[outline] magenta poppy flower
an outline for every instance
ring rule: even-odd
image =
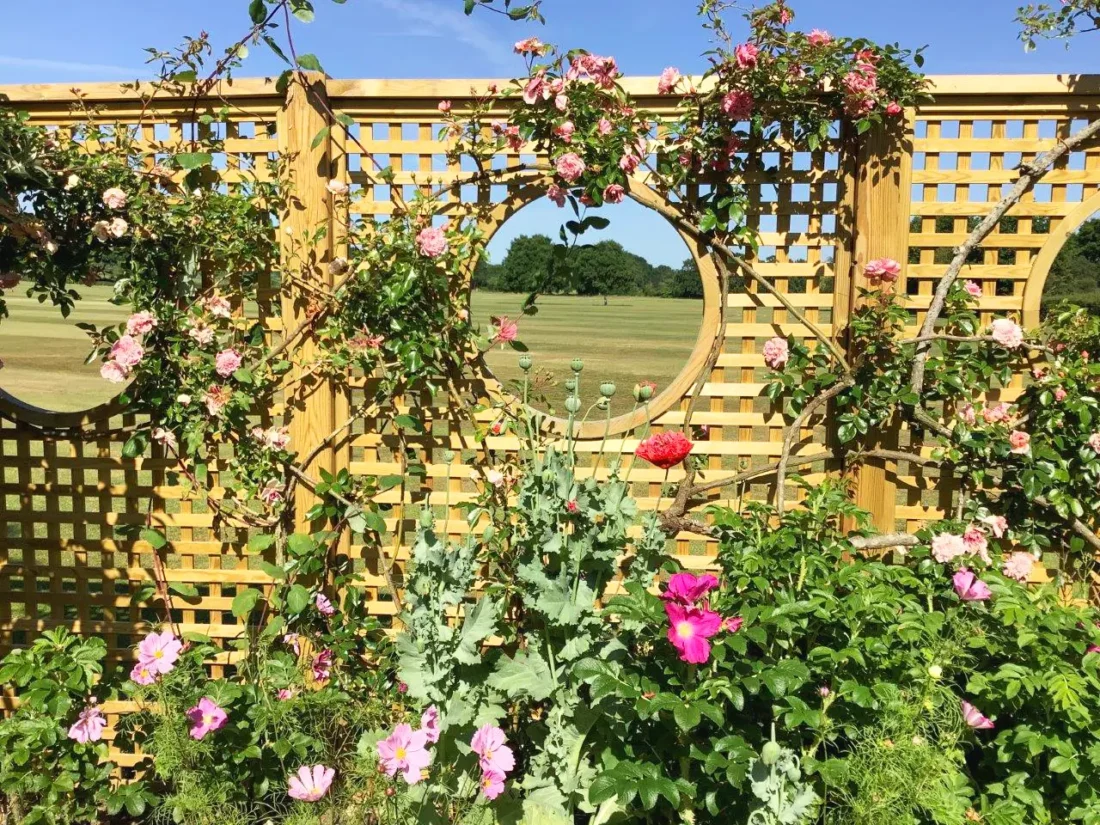
[[[718,579],[710,573],[697,576],[689,572],[681,572],[672,575],[669,580],[667,588],[659,597],[663,600],[685,606],[692,606],[701,599],[711,590],[719,586]]]
[[[505,734],[501,728],[491,725],[485,725],[478,730],[471,739],[471,748],[479,757],[479,762],[483,772],[487,773],[493,771],[499,772],[502,776],[513,770],[515,763],[513,752],[507,745]]]
[[[975,730],[982,730],[993,729],[995,726],[993,722],[979,711],[971,704],[964,700],[961,703],[961,709],[965,720],[969,727]]]
[[[688,607],[670,602],[665,604],[665,611],[670,623],[668,634],[669,641],[678,651],[682,660],[692,664],[705,664],[709,659],[711,648],[709,638],[720,632],[723,622],[721,615],[704,608]]]
[[[322,765],[315,765],[310,767],[302,765],[296,774],[291,775],[288,781],[288,794],[291,798],[306,802],[316,802],[323,798],[330,788],[335,775],[335,769]]]
[[[990,599],[992,594],[988,586],[982,581],[969,569],[962,568],[953,575],[954,588],[962,601],[984,601]]]
[[[504,792],[505,788],[505,775],[498,771],[494,770],[484,771],[481,781],[481,788],[485,797],[490,800],[494,799]]]
[[[170,673],[174,668],[182,650],[182,643],[169,630],[158,633],[154,632],[145,637],[138,647],[139,662],[147,667],[152,673],[162,675]]]
[[[417,784],[422,778],[422,771],[429,765],[431,757],[426,748],[428,734],[424,731],[413,731],[410,725],[403,723],[397,725],[390,736],[378,742],[377,749],[384,772],[391,778],[400,772],[409,785]]]
[[[190,735],[193,739],[201,740],[210,733],[214,732],[224,727],[228,719],[228,714],[209,697],[203,697],[198,704],[187,711],[186,716],[192,724]]]

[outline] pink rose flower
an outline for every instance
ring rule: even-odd
[[[962,568],[954,574],[953,579],[954,589],[962,601],[984,601],[991,598],[992,594],[988,586],[967,568]]]
[[[969,425],[974,425],[976,422],[976,412],[972,403],[966,402],[958,408],[958,417],[965,423]]]
[[[757,46],[751,43],[738,44],[734,51],[735,59],[739,68],[744,69],[751,69],[757,65],[760,50]]]
[[[178,441],[175,435],[172,431],[162,427],[153,428],[152,435],[152,439],[156,442],[174,450],[178,447]]]
[[[127,321],[127,333],[132,336],[137,335],[143,335],[149,332],[158,325],[158,320],[152,312],[146,311],[142,311],[132,314]]]
[[[103,202],[108,208],[116,210],[125,208],[128,199],[126,194],[121,188],[113,187],[104,191],[101,197]]]
[[[970,525],[964,533],[963,540],[966,550],[970,555],[979,557],[987,564],[991,564],[992,560],[988,552],[988,542],[985,533],[976,526]]]
[[[228,714],[209,697],[203,697],[197,704],[186,712],[186,716],[192,724],[190,735],[192,739],[201,740],[209,734],[218,730],[225,726],[228,720]]]
[[[110,236],[110,226],[108,222],[104,220],[101,220],[94,223],[92,227],[92,233],[96,240],[103,243],[109,240]]]
[[[1027,581],[1030,577],[1035,560],[1033,556],[1029,553],[1017,551],[1011,554],[1002,567],[1002,573],[1007,577],[1013,579],[1022,583]]]
[[[138,648],[138,657],[139,663],[145,666],[155,675],[164,675],[170,673],[174,668],[182,651],[182,642],[173,634],[167,630],[160,633],[152,632],[143,639]]]
[[[620,168],[625,174],[630,175],[637,169],[640,164],[640,158],[631,153],[627,153],[620,158],[619,165]]]
[[[722,629],[729,633],[736,633],[743,627],[744,621],[743,617],[739,616],[732,617],[727,617],[723,622]]]
[[[749,92],[742,90],[734,90],[725,95],[720,104],[722,112],[735,121],[745,120],[751,117],[755,104],[754,96]]]
[[[426,748],[428,734],[424,731],[413,731],[410,725],[403,723],[397,725],[389,737],[378,742],[377,749],[383,770],[388,776],[393,777],[400,772],[407,783],[413,785],[421,781],[423,770],[429,765],[431,757]]]
[[[934,537],[931,544],[931,551],[934,558],[937,562],[945,564],[966,553],[968,548],[962,536],[948,533],[943,533]]]
[[[556,184],[551,184],[547,191],[547,197],[560,208],[565,207],[567,196],[566,190]]]
[[[217,374],[224,378],[232,375],[241,366],[242,358],[240,354],[234,349],[227,349],[218,353],[215,359],[215,367]]]
[[[506,743],[506,739],[503,729],[493,725],[485,725],[478,729],[473,736],[470,743],[471,750],[479,756],[479,763],[483,772],[495,771],[505,776],[515,767],[515,760],[512,750]]]
[[[223,297],[217,295],[213,295],[206,300],[204,305],[207,312],[209,312],[212,316],[222,318],[230,318],[232,310],[230,302]]]
[[[864,270],[867,279],[872,283],[892,283],[896,281],[900,275],[901,271],[901,265],[895,260],[888,258],[881,258],[870,261],[866,264]]]
[[[324,595],[318,592],[315,596],[315,606],[319,613],[324,616],[329,617],[334,615],[336,611],[330,600]]]
[[[692,664],[705,664],[709,659],[711,648],[709,638],[718,633],[724,621],[720,615],[706,608],[688,607],[666,601],[665,612],[670,624],[667,636],[671,644],[675,647],[683,661]]]
[[[523,89],[522,95],[524,102],[528,105],[533,105],[541,99],[546,88],[544,77],[541,73],[530,78]]]
[[[199,346],[206,346],[213,342],[215,335],[214,329],[200,322],[197,322],[188,329],[188,336],[192,338]]]
[[[280,701],[288,701],[294,698],[294,691],[290,689],[285,688],[279,690],[276,695],[277,699]]]
[[[719,586],[718,579],[710,573],[699,576],[689,572],[681,572],[672,575],[669,580],[667,588],[660,596],[662,600],[688,607],[693,606],[711,590]]]
[[[342,180],[333,178],[329,180],[326,185],[326,190],[335,197],[340,197],[348,194],[350,188],[348,184]]]
[[[526,39],[516,42],[514,46],[514,51],[518,54],[541,54],[545,48],[543,43],[536,37],[531,37]]]
[[[964,700],[961,703],[961,709],[965,721],[970,728],[977,730],[985,730],[995,728],[994,723],[986,717],[971,704]]]
[[[209,414],[213,416],[218,416],[231,399],[232,395],[231,391],[225,387],[216,385],[212,385],[203,396],[202,400],[206,407]]]
[[[807,38],[808,43],[813,46],[822,46],[827,45],[832,42],[832,36],[826,31],[818,29],[814,29],[810,33]]]
[[[449,114],[452,109],[452,102],[448,100],[441,100],[437,107],[438,111],[443,114]]]
[[[439,716],[439,710],[434,704],[424,711],[421,717],[421,730],[425,731],[427,743],[437,743],[440,737]]]
[[[570,152],[562,155],[557,159],[555,164],[556,170],[559,176],[568,183],[572,183],[579,179],[585,171],[586,167],[585,163],[580,156],[575,153]]]
[[[1020,347],[1024,339],[1022,328],[1015,322],[1010,319],[1002,318],[992,322],[991,329],[991,334],[995,341],[1007,349],[1014,349]]]
[[[567,111],[569,103],[568,97],[564,94],[557,94],[554,99],[554,103],[555,107],[558,111],[563,113]]]
[[[992,406],[986,406],[983,410],[983,418],[986,423],[1001,423],[1008,420],[1010,416],[1010,409],[1007,403],[1002,402]]]
[[[1100,432],[1093,432],[1088,439],[1088,445],[1098,454],[1100,454]]]
[[[964,285],[965,291],[972,297],[977,298],[982,296],[982,289],[979,284],[972,280],[967,280]]]
[[[309,767],[302,765],[296,774],[291,775],[288,781],[288,794],[291,798],[305,802],[316,802],[323,798],[329,791],[335,775],[335,769],[322,765],[316,765]]]
[[[147,686],[155,683],[157,679],[157,675],[152,671],[148,665],[138,662],[133,667],[130,674],[130,679],[140,686]]]
[[[100,741],[107,722],[100,709],[93,704],[86,707],[81,711],[76,722],[68,729],[68,737],[78,743],[83,744]]]
[[[664,69],[659,78],[658,85],[658,93],[663,95],[672,94],[681,78],[681,73],[676,67],[668,67]]]
[[[449,245],[444,231],[438,227],[426,227],[418,233],[416,240],[420,254],[431,259],[437,258],[447,252]]]
[[[565,121],[554,128],[553,133],[566,143],[570,143],[575,130],[575,125],[570,121]]]
[[[891,101],[886,108],[886,113],[888,116],[895,117],[903,113],[903,107],[896,101]]]
[[[1010,433],[1009,439],[1010,449],[1010,453],[1022,455],[1030,453],[1030,443],[1031,437],[1028,433],[1021,431],[1015,430]]]
[[[612,204],[618,204],[622,203],[625,197],[625,191],[624,187],[618,184],[610,184],[604,190],[603,195],[605,202]]]
[[[613,126],[611,122],[605,118],[601,118],[597,124],[597,131],[600,136],[608,136],[613,130]]]
[[[762,353],[766,366],[773,370],[778,370],[783,368],[789,360],[789,346],[786,339],[778,336],[772,338],[764,344]]]
[[[122,383],[126,381],[129,376],[129,370],[115,361],[107,361],[100,367],[100,376],[111,383]]]
[[[490,770],[484,772],[480,783],[482,792],[486,798],[491,800],[496,798],[505,791],[505,775],[498,771]]]
[[[1006,533],[1008,529],[1008,524],[1007,520],[1004,516],[996,515],[991,515],[977,519],[988,526],[996,538],[1002,538]]]
[[[120,217],[117,217],[112,219],[108,225],[108,231],[110,235],[117,239],[125,236],[129,229],[128,223]]]
[[[126,369],[131,369],[139,364],[144,356],[144,350],[135,338],[130,335],[124,335],[112,345],[110,353],[111,359]]]
[[[492,344],[500,344],[509,343],[516,340],[518,333],[518,322],[512,320],[505,316],[499,316],[491,319],[496,328],[496,332],[492,340]]]

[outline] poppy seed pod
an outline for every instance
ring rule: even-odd
[[[573,413],[578,412],[581,406],[581,400],[575,396],[569,396],[565,402],[565,407],[568,412]]]

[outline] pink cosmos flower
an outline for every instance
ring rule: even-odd
[[[1001,423],[1009,419],[1010,415],[1010,406],[1006,403],[1002,402],[998,404],[984,407],[982,415],[986,423]]]
[[[961,708],[964,719],[968,726],[975,730],[987,730],[995,727],[993,722],[986,717],[971,704],[964,700],[961,703]]]
[[[144,356],[144,350],[135,338],[130,335],[123,335],[112,346],[110,353],[111,359],[124,368],[131,369],[140,363]]]
[[[575,130],[574,124],[570,121],[566,121],[556,126],[553,130],[554,134],[566,143],[570,143]]]
[[[886,113],[888,116],[895,117],[903,113],[903,107],[896,101],[891,101],[886,108]]]
[[[958,535],[947,533],[943,533],[934,537],[931,544],[931,552],[936,561],[940,563],[948,563],[954,559],[966,553],[968,549],[963,537]]]
[[[988,526],[996,538],[1002,538],[1006,533],[1008,529],[1008,523],[1006,517],[999,515],[991,515],[977,519]]]
[[[778,370],[785,366],[789,358],[789,346],[786,338],[778,337],[772,338],[764,344],[762,352],[766,366],[773,370]]]
[[[1015,430],[1010,433],[1009,440],[1011,453],[1023,455],[1030,453],[1030,443],[1031,437],[1028,433],[1021,431]]]
[[[443,114],[449,114],[452,109],[452,102],[448,100],[441,100],[437,107],[438,111]]]
[[[722,627],[723,630],[729,633],[736,633],[743,627],[744,621],[743,617],[739,616],[735,616],[733,617],[727,617],[724,621]]]
[[[311,767],[301,766],[296,774],[291,775],[288,780],[288,794],[291,798],[305,802],[315,802],[320,800],[328,793],[335,775],[335,769],[322,765],[315,765]]]
[[[146,334],[158,325],[158,320],[152,312],[146,311],[143,311],[132,314],[128,319],[126,328],[129,335],[133,336]]]
[[[421,730],[425,731],[427,743],[437,743],[440,737],[439,716],[438,708],[434,705],[427,708],[423,713],[421,717]]]
[[[209,414],[213,416],[220,415],[223,409],[232,397],[232,393],[228,388],[216,385],[211,385],[203,396],[202,400],[206,407]]]
[[[285,688],[281,689],[277,693],[277,699],[280,701],[287,701],[291,700],[295,696],[294,692],[290,689]]]
[[[755,104],[754,96],[749,92],[742,90],[735,90],[726,94],[721,101],[721,111],[735,121],[748,119],[752,114]]]
[[[1002,570],[1003,575],[1022,583],[1028,581],[1031,574],[1035,559],[1030,553],[1022,552],[1017,551],[1011,554],[1004,564]]]
[[[83,744],[100,741],[107,722],[99,708],[93,704],[84,708],[80,713],[77,720],[68,730],[68,737],[78,743]]]
[[[738,44],[734,51],[735,59],[740,69],[751,69],[757,65],[760,50],[757,46],[751,43]]]
[[[230,377],[241,366],[242,360],[241,354],[234,349],[230,348],[222,351],[218,353],[215,359],[215,367],[217,374],[223,377]]]
[[[966,568],[962,568],[953,575],[954,588],[962,601],[984,601],[990,599],[992,594],[988,586],[976,576],[973,572]]]
[[[218,730],[226,725],[228,718],[227,712],[208,697],[203,697],[197,704],[186,712],[186,716],[192,724],[190,735],[192,739],[201,740],[209,734]]]
[[[586,165],[583,159],[576,153],[571,152],[562,155],[556,160],[555,165],[556,170],[559,176],[568,183],[572,183],[579,179],[586,169]]]
[[[412,785],[421,781],[423,770],[429,765],[431,757],[426,748],[428,734],[424,731],[413,731],[410,725],[404,723],[397,725],[390,736],[378,742],[377,749],[384,772],[391,778],[400,772],[407,783]]]
[[[426,227],[418,233],[416,240],[420,254],[426,257],[434,259],[439,257],[447,251],[449,245],[444,231],[438,227]]]
[[[491,800],[496,798],[505,791],[505,775],[499,771],[494,770],[484,771],[481,781],[481,788],[483,793],[486,798]]]
[[[313,659],[311,666],[313,679],[318,682],[322,682],[327,681],[330,677],[335,655],[332,650],[326,648],[319,652]]]
[[[114,361],[107,361],[100,367],[100,376],[111,383],[124,383],[129,376],[129,370]]]
[[[662,72],[659,78],[657,89],[659,94],[672,94],[681,78],[681,73],[676,67],[667,67]]]
[[[871,283],[891,283],[896,281],[900,275],[901,271],[901,265],[895,260],[888,258],[880,258],[868,262],[865,266],[864,271],[866,276]]]
[[[625,195],[625,191],[624,187],[618,184],[610,184],[604,190],[603,195],[605,202],[612,204],[619,204],[623,202]]]
[[[667,588],[660,596],[662,600],[688,607],[693,606],[711,590],[719,586],[719,580],[713,575],[708,573],[698,576],[689,572],[682,572],[671,575]]]
[[[992,322],[991,327],[991,334],[995,341],[1007,349],[1014,349],[1020,347],[1024,339],[1022,328],[1015,322],[1010,319],[1004,318],[1000,318]]]
[[[153,632],[146,636],[139,645],[138,650],[139,663],[147,667],[153,674],[162,675],[170,673],[173,669],[182,651],[183,644],[174,634],[166,630],[160,633]]]
[[[724,621],[720,615],[705,608],[689,607],[667,601],[664,608],[670,624],[667,636],[670,642],[678,651],[682,660],[692,664],[705,664],[709,659],[711,648],[709,638],[718,633]]]
[[[129,676],[137,685],[146,686],[156,683],[157,675],[150,669],[148,665],[139,662],[134,665]]]
[[[108,208],[117,210],[125,208],[128,199],[126,194],[121,188],[113,187],[104,191],[101,197],[103,202]]]
[[[552,184],[547,191],[547,197],[560,208],[564,207],[566,202],[567,196],[566,190],[556,184]]]
[[[1064,400],[1067,396],[1067,392],[1061,387],[1057,387],[1054,392],[1054,397],[1056,401],[1060,402]]]
[[[506,743],[505,733],[501,728],[491,725],[484,725],[473,736],[470,743],[471,748],[479,757],[479,764],[484,772],[495,771],[505,775],[515,767],[515,760],[512,750]]]
[[[220,318],[227,318],[231,317],[232,308],[230,302],[223,297],[216,295],[212,295],[205,302],[204,307],[212,316]]]
[[[496,332],[492,340],[492,344],[500,344],[509,343],[516,340],[518,333],[518,322],[512,320],[505,316],[499,316],[491,319],[496,328]]]
[[[827,45],[832,42],[832,36],[826,31],[818,29],[814,29],[810,33],[807,38],[808,43],[813,46],[822,46]]]
[[[330,600],[324,595],[318,592],[315,596],[315,605],[318,612],[327,617],[334,615],[336,611]]]
[[[1091,434],[1088,440],[1089,446],[1098,454],[1100,454],[1100,432],[1096,432]]]
[[[967,280],[964,285],[965,291],[972,297],[977,298],[982,296],[982,289],[979,284],[972,280]]]

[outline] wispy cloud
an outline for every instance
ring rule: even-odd
[[[59,72],[78,73],[89,73],[110,74],[116,76],[134,77],[146,73],[139,69],[114,65],[63,61],[33,58],[25,58],[7,55],[0,55],[0,65]]]
[[[436,0],[376,0],[379,4],[414,26],[415,35],[426,37],[446,37],[462,43],[478,51],[498,70],[506,74],[512,72],[514,67],[509,44],[494,36],[474,18],[465,15],[456,4],[443,5]]]

